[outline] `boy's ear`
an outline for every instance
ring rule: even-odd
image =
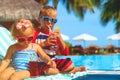
[[[40,21],[40,18],[36,19],[39,21]]]

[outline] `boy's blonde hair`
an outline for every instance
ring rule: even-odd
[[[14,22],[11,28],[11,33],[14,39],[16,39],[16,37],[21,36],[28,36],[32,34],[33,34],[34,30],[34,28],[31,21],[23,18],[20,19]]]
[[[53,11],[57,13],[56,9],[54,7],[48,6],[43,6],[43,7],[40,11],[39,17],[40,16],[48,16],[52,14],[52,10]],[[56,15],[57,15],[57,14],[56,13]]]

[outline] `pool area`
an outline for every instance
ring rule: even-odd
[[[74,64],[76,67],[81,66],[86,66],[87,68],[87,72],[82,72],[71,75],[63,74],[54,75],[50,76],[42,76],[37,78],[33,78],[25,79],[26,80],[47,80],[45,79],[50,80],[55,80],[59,78],[59,80],[120,80],[120,54],[115,54],[111,55],[93,55],[77,56],[56,56],[59,58],[64,58],[69,57],[73,60]]]
[[[112,70],[117,71],[115,70],[120,70],[120,54],[114,54],[110,55],[92,55],[78,56],[58,56],[58,58],[64,58],[68,57],[71,58],[74,63],[74,64],[76,67],[81,66],[86,66],[87,68],[87,70]]]
[[[63,58],[70,57],[74,63],[74,64],[76,67],[81,66],[86,66],[87,68],[87,72],[80,72],[73,74],[62,74],[47,76],[40,76],[37,78],[33,78],[23,79],[26,80],[58,80],[56,79],[63,80],[120,80],[120,54],[118,53],[114,54],[108,55],[92,55],[76,56],[56,56],[59,58]],[[0,47],[0,63],[3,58],[9,45],[14,43],[16,41],[13,41],[9,32],[9,31],[2,27],[0,27],[1,32],[0,39],[1,44]]]
[[[116,75],[112,74],[114,75],[102,74],[88,74],[84,80],[120,80],[120,75]]]
[[[81,66],[86,66],[88,71],[87,70],[87,75],[86,75],[79,77],[77,77],[79,78],[74,80],[120,80],[120,54],[113,54],[111,55],[93,55],[77,56],[58,56],[58,58],[64,58],[69,57],[73,60],[74,64],[76,67]]]

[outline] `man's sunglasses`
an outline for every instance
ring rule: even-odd
[[[57,19],[55,18],[51,18],[47,16],[41,16],[40,18],[46,22],[50,21],[51,22],[55,24],[57,21]]]
[[[29,36],[31,37],[17,37],[17,41],[19,42],[32,41],[33,37],[34,36]]]

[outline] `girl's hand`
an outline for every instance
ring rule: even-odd
[[[54,68],[56,68],[56,63],[53,61],[48,61],[50,62],[46,63]]]

